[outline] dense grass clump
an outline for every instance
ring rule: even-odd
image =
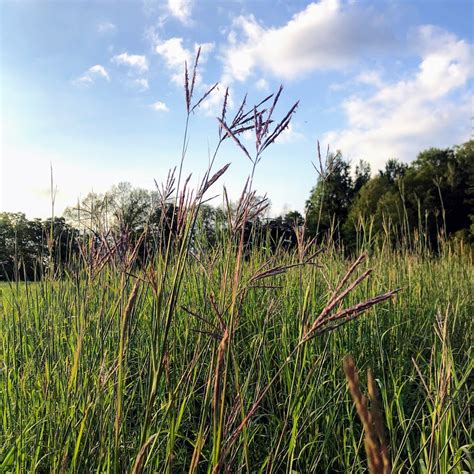
[[[376,251],[354,271],[361,273],[370,266],[375,272],[347,296],[345,307],[364,301],[388,288],[402,288],[395,298],[372,308],[366,315],[332,332],[324,332],[300,345],[304,332],[326,305],[348,264],[338,253],[328,250],[317,255],[311,265],[290,267],[301,262],[298,253],[278,252],[269,258],[263,250],[253,251],[241,266],[237,283],[235,247],[221,245],[206,254],[190,256],[182,272],[178,255],[167,260],[157,256],[146,268],[134,270],[106,265],[97,274],[80,267],[58,279],[51,277],[35,284],[20,283],[2,286],[2,309],[0,323],[0,411],[2,415],[0,435],[0,470],[22,472],[95,472],[118,471],[172,472],[221,470],[257,472],[363,472],[366,465],[361,428],[343,374],[342,359],[352,353],[360,370],[370,366],[377,384],[394,472],[469,472],[473,466],[470,456],[472,425],[468,380],[472,370],[472,262],[465,256],[448,250],[437,257],[389,251]],[[262,272],[268,268],[286,268],[285,272],[272,271],[263,279]],[[172,320],[168,320],[169,305],[174,305]],[[175,280],[181,278],[178,297]]]

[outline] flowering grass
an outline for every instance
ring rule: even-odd
[[[403,288],[395,299],[374,307],[365,315],[331,332],[320,334],[294,352],[304,331],[304,322],[321,312],[348,264],[335,251],[320,252],[313,266],[295,267],[267,278],[265,285],[252,285],[237,297],[233,335],[223,338],[223,325],[233,299],[230,281],[236,264],[224,246],[206,254],[188,259],[161,363],[163,375],[157,379],[154,400],[150,402],[153,350],[162,351],[165,330],[155,291],[146,278],[146,269],[132,276],[106,267],[93,278],[83,270],[57,280],[48,279],[34,284],[2,285],[2,309],[0,321],[0,471],[5,472],[126,472],[186,472],[207,472],[219,465],[219,470],[258,472],[363,472],[366,468],[362,430],[345,381],[342,365],[344,356],[352,353],[360,370],[370,367],[378,388],[393,472],[471,472],[472,415],[468,409],[473,397],[467,386],[472,369],[472,261],[449,250],[437,257],[389,252],[372,254],[360,269],[374,268],[373,275],[349,295],[346,305],[354,304],[390,288]],[[250,281],[268,258],[263,250],[255,250],[241,268],[241,281]],[[290,265],[298,261],[298,253],[283,252],[270,257],[275,264]],[[237,430],[264,390],[265,394],[252,417]],[[167,301],[173,290],[173,280],[165,282],[162,298]],[[157,257],[152,266],[157,275],[164,271],[162,258]],[[441,339],[439,334],[440,316],[448,320]],[[179,262],[172,260],[166,271],[173,273]],[[153,327],[157,319],[161,322],[155,335]]]

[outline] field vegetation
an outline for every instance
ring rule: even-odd
[[[157,190],[151,218],[131,228],[124,212],[112,214],[113,220],[94,220],[97,215],[78,206],[76,228],[59,232],[53,217],[41,232],[42,250],[28,270],[16,244],[8,254],[10,268],[0,289],[0,472],[289,472],[410,472],[465,473],[474,471],[472,455],[472,288],[473,278],[472,251],[467,235],[453,235],[426,218],[413,228],[407,201],[402,199],[403,225],[393,227],[388,213],[377,230],[368,215],[346,212],[345,221],[325,220],[325,200],[338,159],[332,155],[318,161],[320,180],[308,209],[307,223],[293,215],[290,236],[259,227],[258,219],[269,203],[253,189],[253,175],[273,143],[289,124],[297,103],[278,119],[275,111],[282,90],[249,108],[244,101],[232,119],[223,103],[217,147],[201,183],[194,191],[182,171],[194,111],[207,96],[194,100],[194,85],[198,56],[192,72],[185,71],[186,123],[180,165]],[[220,219],[214,219],[211,235],[203,208],[229,164],[217,166],[218,152],[223,140],[233,140],[250,164],[249,178],[237,203],[230,202],[224,189]],[[248,129],[255,134],[255,152],[251,153],[240,139]],[[345,246],[343,232],[355,238]],[[353,234],[346,229],[353,218]]]

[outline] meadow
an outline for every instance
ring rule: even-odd
[[[364,315],[334,331],[322,331],[301,345],[302,335],[323,310],[349,264],[333,249],[325,249],[304,266],[297,251],[267,255],[264,249],[253,251],[241,268],[237,283],[234,278],[237,264],[232,247],[219,246],[207,254],[189,258],[183,270],[178,257],[166,262],[161,256],[138,272],[106,265],[97,274],[80,267],[61,279],[45,278],[42,282],[3,285],[0,327],[0,405],[1,419],[0,454],[2,472],[173,472],[366,472],[362,429],[342,369],[343,357],[352,353],[365,388],[365,368],[371,367],[378,387],[393,472],[472,472],[472,391],[468,390],[472,373],[472,260],[447,247],[438,257],[385,249],[374,252],[353,271],[359,275],[371,267],[374,272],[343,299],[345,308],[392,288],[402,288],[393,299],[373,307]]]
[[[347,254],[330,237],[318,240],[305,238],[303,226],[294,229],[298,244],[289,249],[268,239],[251,246],[245,236],[246,224],[256,219],[268,204],[252,188],[253,175],[263,153],[288,125],[297,103],[278,122],[271,117],[281,91],[244,113],[245,99],[232,120],[226,118],[226,93],[220,124],[219,142],[200,186],[193,192],[182,174],[190,119],[194,109],[207,95],[192,105],[195,73],[185,74],[187,117],[181,162],[176,180],[172,172],[160,192],[162,222],[155,230],[144,227],[134,241],[125,233],[83,233],[79,238],[79,252],[65,263],[54,255],[54,239],[48,242],[49,255],[43,255],[41,277],[32,283],[19,279],[0,285],[0,472],[134,472],[269,472],[307,473],[312,472],[474,472],[472,449],[472,285],[473,281],[472,248],[443,238],[435,252],[414,232],[415,245],[394,244],[389,233],[377,243],[361,235],[357,249]],[[227,170],[228,164],[213,172],[214,161],[223,139],[232,139],[251,162],[251,172],[238,203],[231,206],[224,189],[228,220],[211,246],[196,230],[200,225],[199,211],[210,189]],[[250,129],[256,133],[256,153],[251,155],[238,136]],[[170,226],[165,205],[174,202]]]

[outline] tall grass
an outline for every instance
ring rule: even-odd
[[[56,281],[52,280],[3,288],[3,308],[0,323],[0,410],[2,417],[0,435],[0,464],[2,471],[33,472],[128,471],[136,464],[148,472],[210,471],[219,462],[222,469],[277,472],[362,471],[366,468],[361,429],[344,381],[342,361],[347,352],[353,354],[359,368],[371,367],[379,391],[394,472],[469,472],[473,466],[469,456],[472,430],[468,382],[472,369],[472,305],[469,298],[472,287],[472,263],[451,252],[435,259],[399,253],[373,254],[364,265],[373,265],[375,276],[357,287],[347,299],[350,306],[390,286],[403,288],[394,301],[373,308],[366,316],[311,340],[288,359],[301,339],[304,321],[322,312],[347,263],[336,253],[320,253],[315,264],[268,277],[265,285],[251,284],[236,297],[231,284],[236,265],[230,250],[222,245],[210,253],[187,261],[173,320],[167,329],[154,288],[146,279],[146,271],[134,276],[106,267],[92,279],[84,270]],[[240,280],[249,283],[267,260],[262,251],[254,251],[241,268]],[[283,252],[271,258],[282,265],[291,265],[299,257]],[[166,309],[173,294],[173,282],[166,280],[162,290]],[[233,299],[237,299],[235,327],[230,340],[228,326]],[[160,276],[165,269],[161,255],[151,268]],[[154,361],[162,354],[162,376],[156,377]],[[263,393],[257,409],[243,427],[239,428]],[[180,262],[173,260],[166,271],[173,275]],[[166,350],[160,352],[167,336]]]
[[[193,111],[209,94],[193,103],[197,59],[192,74],[185,73],[187,118],[181,160],[176,180],[173,172],[160,191],[163,210],[171,201],[177,210],[172,217],[173,238],[165,238],[165,231],[155,237],[159,251],[137,258],[150,229],[122,253],[107,236],[92,245],[84,236],[80,255],[59,273],[51,267],[40,282],[4,285],[0,318],[0,472],[364,472],[367,468],[363,431],[345,381],[342,362],[347,353],[353,354],[358,368],[373,370],[368,390],[379,393],[381,423],[385,424],[386,450],[393,472],[470,472],[474,467],[470,454],[472,425],[468,384],[472,368],[472,304],[469,300],[473,274],[471,257],[446,245],[438,255],[388,246],[368,247],[369,254],[348,262],[329,241],[323,249],[306,240],[298,228],[298,248],[291,250],[245,247],[245,224],[268,206],[266,199],[258,199],[251,183],[263,153],[288,125],[297,103],[278,121],[273,118],[281,91],[245,111],[245,98],[233,119],[227,118],[227,94],[219,121],[220,135],[211,162],[196,192],[182,174]],[[229,221],[212,248],[192,236],[208,191],[229,168],[213,169],[218,150],[225,139],[233,140],[251,162],[248,180],[235,209],[228,213]],[[247,129],[256,133],[256,151],[252,155],[239,138]],[[360,394],[365,382],[356,380]]]

